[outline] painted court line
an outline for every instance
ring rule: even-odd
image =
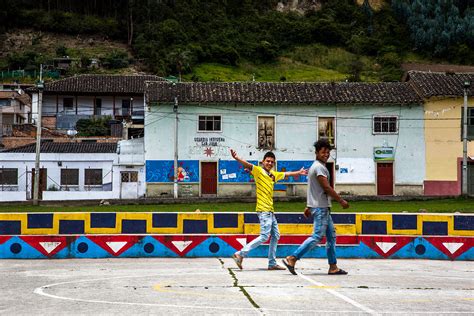
[[[326,291],[339,298],[364,311],[364,312],[368,313],[372,315],[378,315],[380,314],[371,309],[367,307],[338,292],[332,289],[328,288],[322,283],[316,281],[300,273],[296,274],[301,278],[309,282],[321,287]]]

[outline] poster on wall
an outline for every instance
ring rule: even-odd
[[[243,165],[238,162],[234,160],[219,160],[219,174],[218,178],[220,183],[229,183],[250,182],[254,182],[253,178],[250,173],[250,170],[243,167]],[[257,165],[258,161],[247,161],[253,165]]]
[[[146,182],[153,183],[159,183],[174,182],[174,160],[146,160]],[[178,161],[177,176],[178,182],[199,182],[199,160],[184,160],[182,161]]]

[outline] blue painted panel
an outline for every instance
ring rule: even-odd
[[[30,245],[17,236],[13,237],[0,246],[0,258],[11,259],[43,259],[47,257]]]
[[[387,222],[385,221],[375,221],[363,220],[362,223],[362,234],[366,235],[386,235],[387,233]]]
[[[59,234],[84,234],[84,221],[82,220],[60,220],[59,223]]]
[[[115,228],[116,224],[116,213],[91,213],[90,216],[90,220],[91,220],[90,224],[91,228]]]
[[[86,237],[85,236],[81,236],[74,241],[70,246],[71,252],[71,257],[78,258],[101,258],[114,257],[114,256],[101,247],[96,244]]]
[[[395,215],[395,214],[391,216],[393,221],[392,224],[392,229],[417,229],[417,215]]]
[[[295,214],[281,213],[283,214],[276,213],[275,215],[279,224],[303,224],[308,223],[306,224],[310,224],[314,223],[312,218],[306,219],[302,213],[301,211],[301,214]]]
[[[207,220],[185,220],[187,219],[183,220],[183,232],[184,234],[195,233],[202,234],[207,234],[208,232],[208,227]]]
[[[53,214],[28,214],[27,218],[28,216],[27,226],[29,229],[36,228],[53,228]]]
[[[152,215],[152,225],[153,227],[162,228],[177,228],[177,220],[178,214],[174,213],[164,213],[162,214],[156,213]]]
[[[147,224],[146,220],[124,220],[126,219],[122,220],[122,233],[125,234],[145,234],[147,231]]]
[[[256,212],[254,213],[245,213],[244,216],[244,223],[250,223],[248,224],[255,223],[259,223],[259,219]]]
[[[474,230],[474,216],[469,216],[455,215],[454,218],[454,229],[457,230]]]
[[[448,223],[446,222],[436,222],[424,221],[423,224],[423,228],[422,235],[438,235],[447,236],[448,234]]]
[[[155,183],[160,183],[173,182],[174,160],[146,160],[146,182]],[[199,160],[178,160],[178,182],[199,182]]]
[[[227,214],[215,213],[214,215],[213,213],[214,221],[214,227],[217,228],[237,228],[238,226],[238,214]]]
[[[234,160],[219,160],[219,174],[218,181],[224,183],[254,182],[254,181],[250,174],[250,170],[246,170],[240,163]],[[258,161],[250,160],[248,162],[254,165],[258,165]]]
[[[331,214],[331,215],[334,224],[355,224],[356,220],[356,214],[336,214]]]
[[[21,221],[11,221],[7,220],[5,221],[0,221],[0,235],[20,235],[21,233]]]
[[[300,170],[303,166],[306,170],[310,168],[314,161],[293,160],[289,161],[281,160],[277,160],[277,169],[278,171],[287,172]],[[307,181],[307,176],[297,176],[295,177],[290,177],[287,179],[282,180],[281,182],[290,183],[306,183]]]

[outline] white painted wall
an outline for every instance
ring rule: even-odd
[[[423,106],[373,105],[274,105],[249,105],[245,104],[229,105],[195,105],[179,104],[178,156],[180,160],[195,160],[206,161],[231,160],[229,149],[234,148],[242,158],[249,160],[261,160],[265,151],[257,150],[257,115],[275,115],[276,126],[275,133],[275,152],[277,160],[311,160],[315,159],[313,143],[317,140],[317,117],[336,117],[336,149],[332,154],[332,159],[342,168],[349,168],[350,172],[345,174],[336,171],[336,184],[375,184],[376,165],[373,155],[374,147],[390,146],[395,149],[394,182],[398,185],[422,185],[425,177],[425,156],[424,137]],[[174,136],[174,123],[173,104],[162,104],[148,107],[145,119],[145,160],[173,160]],[[373,134],[373,115],[385,116],[394,115],[399,117],[399,134],[383,135]],[[198,132],[198,115],[214,115],[222,115],[222,132]],[[213,146],[203,145],[194,139],[220,137],[225,140]],[[213,156],[207,156],[204,151],[209,146],[213,151]]]

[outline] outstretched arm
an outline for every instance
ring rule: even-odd
[[[308,170],[303,167],[301,169],[297,171],[285,172],[285,178],[289,177],[289,176],[306,175],[308,174]]]
[[[231,154],[233,158],[243,165],[244,167],[249,169],[252,170],[253,166],[252,164],[243,159],[238,156],[235,150],[231,149],[230,150]]]

